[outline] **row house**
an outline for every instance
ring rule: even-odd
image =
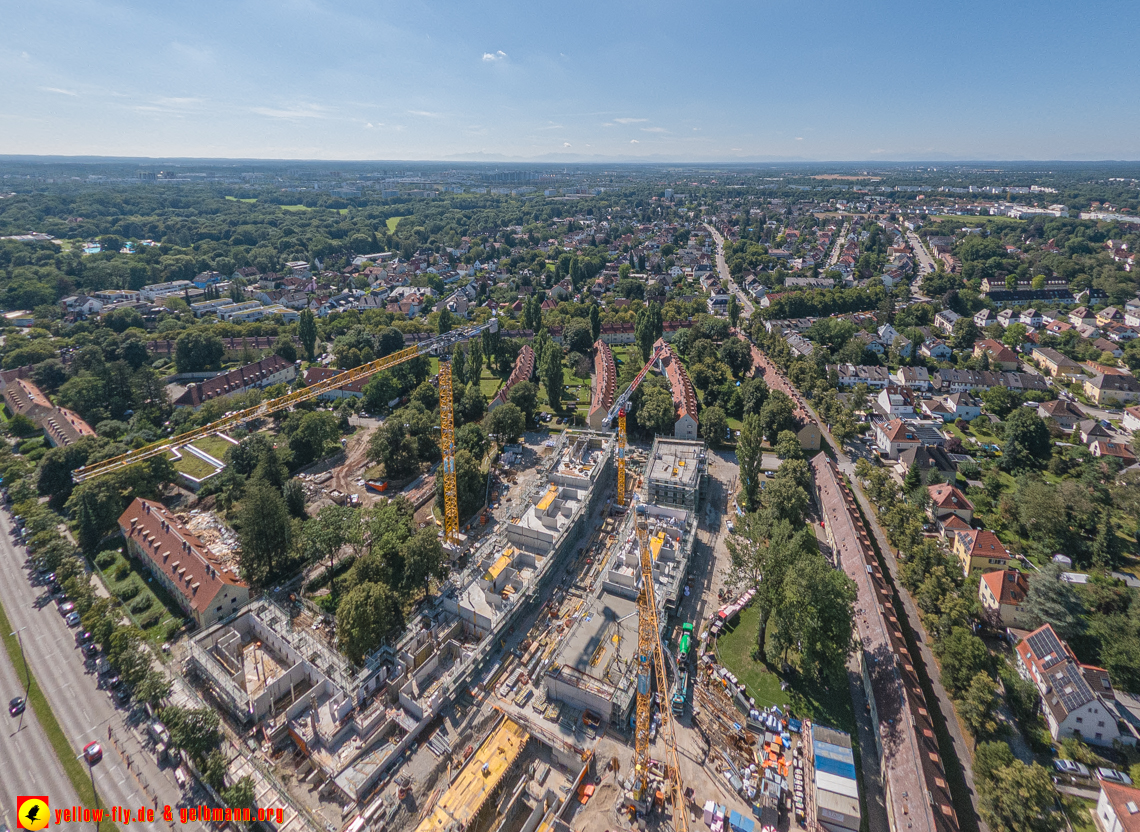
[[[887,387],[890,381],[890,375],[887,367],[876,365],[855,365],[848,363],[844,364],[830,364],[826,366],[829,377],[832,372],[836,373],[838,387],[853,387],[859,384],[864,384],[873,389],[882,389]]]
[[[616,365],[612,350],[606,342],[600,339],[594,344],[594,376],[590,410],[587,417],[588,426],[594,430],[601,430],[605,419],[614,403],[616,392]]]
[[[487,410],[492,410],[508,401],[509,391],[520,382],[529,381],[533,376],[535,371],[536,357],[534,351],[528,344],[524,344],[520,350],[509,378],[489,404]]]
[[[176,406],[188,406],[196,409],[209,400],[223,396],[292,381],[297,377],[298,372],[296,364],[274,354],[253,363],[229,371],[202,382],[189,384],[184,392],[172,403]]]
[[[966,392],[979,389],[984,390],[1002,386],[1018,391],[1049,391],[1049,384],[1042,376],[1026,373],[964,370],[952,369],[939,369],[932,378],[933,389],[943,392]]]
[[[981,415],[981,403],[965,392],[961,392],[933,397],[922,401],[920,406],[923,414],[932,419],[937,418],[944,422],[949,422],[957,420],[971,421]]]
[[[1047,372],[1054,378],[1069,380],[1084,376],[1084,368],[1078,363],[1054,349],[1046,347],[1032,347],[1030,354],[1031,359],[1040,367]]]
[[[698,439],[697,397],[692,383],[683,365],[663,339],[659,339],[655,346],[655,351],[663,349],[661,361],[665,376],[669,382],[674,402],[676,419],[674,433],[675,438]]]
[[[1019,360],[1016,352],[999,341],[992,339],[981,339],[976,342],[972,353],[974,357],[980,357],[984,354],[988,355],[991,368],[995,368],[1004,371],[1017,371]]]

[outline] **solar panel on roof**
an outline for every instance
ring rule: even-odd
[[[1070,712],[1093,700],[1094,696],[1092,691],[1079,672],[1074,664],[1070,664],[1063,673],[1064,681],[1054,685],[1054,692],[1060,699],[1066,710]],[[1056,676],[1063,676],[1059,672]]]
[[[1031,635],[1028,639],[1029,647],[1042,663],[1046,669],[1062,659],[1065,655],[1064,647],[1051,628],[1047,628]]]

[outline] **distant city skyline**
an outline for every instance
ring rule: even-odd
[[[878,0],[861,4],[772,2],[692,4],[673,3],[483,4],[297,0],[156,4],[53,0],[8,3],[0,38],[0,153],[257,159],[715,162],[778,161],[1140,160],[1140,93],[1129,78],[1140,7],[1126,2],[961,3],[935,7]]]

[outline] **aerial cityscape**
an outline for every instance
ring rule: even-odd
[[[1135,88],[1117,75],[1137,14],[1131,7],[960,10],[733,8],[714,28],[689,8],[453,9],[300,3],[187,9],[65,2],[22,11],[0,40],[0,211],[0,688],[10,716],[0,736],[0,829],[338,832],[1140,832],[1140,149]],[[959,55],[939,57],[931,26],[963,40]],[[753,56],[761,25],[789,36]],[[1054,65],[1029,44],[1070,50]],[[1019,87],[996,105],[996,79]]]

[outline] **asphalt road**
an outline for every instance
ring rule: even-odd
[[[750,299],[731,278],[724,256],[724,238],[712,225],[706,223],[705,226],[713,236],[717,246],[715,259],[717,268],[721,279],[728,282],[730,289],[737,297],[741,304],[741,317],[750,318],[754,311],[754,307]]]
[[[145,713],[139,709],[129,712],[117,707],[106,690],[99,689],[94,664],[86,664],[76,645],[76,631],[66,625],[46,587],[30,582],[24,549],[13,544],[11,517],[6,510],[0,513],[0,597],[12,627],[23,628],[23,644],[33,671],[58,721],[78,756],[89,741],[98,740],[105,751],[102,761],[94,766],[95,780],[101,800],[137,810],[141,805],[177,806],[182,799],[171,769],[159,770],[153,751],[146,749],[128,725],[127,719],[144,726]],[[32,762],[26,768],[47,779],[59,768],[58,762]],[[168,823],[131,823],[131,827],[168,830]],[[108,727],[113,731],[116,743],[108,742]]]
[[[912,231],[907,233],[907,238],[915,254],[920,266],[919,272],[920,276],[927,273],[935,271],[935,264],[932,257],[926,248],[918,234]]]
[[[12,829],[16,829],[15,814],[17,795],[49,795],[49,808],[77,805],[78,799],[33,710],[30,706],[23,715],[22,724],[19,717],[12,718],[5,712],[1,717],[4,721],[0,731],[0,759],[6,762],[0,766],[0,818]],[[17,667],[12,664],[5,649],[0,657],[0,696],[5,704],[16,695],[22,696],[24,691],[24,676],[22,663]]]

